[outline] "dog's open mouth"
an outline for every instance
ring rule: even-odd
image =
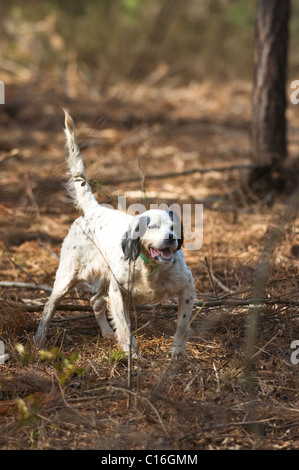
[[[150,254],[152,258],[160,262],[165,262],[163,263],[169,262],[172,260],[173,252],[168,248],[162,249],[158,249],[151,247],[150,248]]]

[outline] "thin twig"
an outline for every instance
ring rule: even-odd
[[[11,261],[15,267],[21,271],[23,273],[36,285],[37,285],[37,283],[31,274],[26,271],[23,267],[18,264],[13,260],[11,260]]]
[[[184,392],[186,392],[190,391],[191,387],[195,381],[202,369],[202,366],[200,365],[198,365],[191,379],[186,386],[184,390]]]
[[[52,255],[57,259],[60,260],[60,257],[54,252],[43,243],[39,241],[39,243],[38,244]]]
[[[96,368],[93,364],[89,358],[88,361],[93,370],[98,377],[100,376],[100,375]]]
[[[213,360],[213,368],[215,373],[217,385],[217,392],[220,392],[220,381],[218,372],[215,364]]]
[[[119,387],[110,386],[107,388],[113,390],[117,391],[121,391],[121,392],[129,394],[137,398],[138,399],[140,398],[146,402],[153,410],[158,418],[159,421],[164,432],[168,435],[168,433],[165,427],[161,417],[158,411],[148,398],[145,397],[136,393],[131,390],[126,389]]]
[[[186,176],[198,173],[221,172],[237,170],[247,170],[261,167],[262,165],[258,163],[250,163],[252,164],[235,165],[219,167],[211,168],[198,168],[187,170],[180,172],[172,172],[160,174],[152,174],[133,177],[122,178],[116,179],[112,179],[102,180],[100,184],[107,185],[115,185],[128,182],[139,182],[140,180],[144,181],[144,179],[165,179]]]
[[[253,356],[252,359],[256,359],[262,352],[264,352],[267,346],[280,334],[280,331],[279,331],[268,341],[267,341],[265,345],[257,351],[256,352]]]
[[[221,282],[215,275],[211,273],[212,278],[219,287],[224,291],[230,294],[235,294],[236,292],[230,289]]]
[[[209,266],[207,258],[205,257],[204,259],[206,268],[208,273],[209,277],[213,290],[215,297],[218,297],[216,289],[211,272]]]

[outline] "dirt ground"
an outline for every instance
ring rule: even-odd
[[[39,79],[38,83],[12,82],[6,84],[6,105],[0,109],[0,174],[1,280],[25,285],[0,286],[0,338],[9,357],[0,367],[0,449],[166,449],[296,449],[299,444],[299,366],[291,360],[291,342],[299,339],[298,308],[298,277],[299,257],[298,224],[293,221],[287,224],[275,249],[263,296],[270,301],[260,309],[252,375],[244,368],[247,324],[253,308],[241,301],[251,298],[257,263],[273,226],[284,211],[287,197],[270,194],[258,199],[246,184],[247,169],[188,174],[155,179],[154,175],[250,163],[250,84],[239,82],[218,86],[208,83],[192,83],[184,88],[123,83],[100,93],[95,86],[74,82],[67,89],[61,84]],[[195,279],[198,303],[194,309],[193,332],[187,345],[185,357],[174,360],[168,356],[176,323],[176,312],[173,304],[138,309],[137,338],[141,357],[128,368],[128,361],[113,343],[101,337],[85,296],[72,291],[63,302],[76,310],[60,309],[52,323],[47,343],[42,354],[32,342],[48,292],[40,287],[53,285],[61,243],[77,213],[70,202],[64,186],[66,179],[63,121],[63,107],[67,107],[75,120],[87,172],[90,178],[100,183],[93,186],[99,201],[116,204],[118,195],[126,196],[128,204],[138,202],[148,206],[153,203],[204,204],[203,243],[201,250],[184,252]],[[290,168],[298,168],[299,141],[297,136],[299,121],[297,108],[288,109]],[[224,297],[233,302],[215,306],[211,302]]]

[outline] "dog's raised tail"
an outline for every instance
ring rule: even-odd
[[[67,160],[70,178],[68,184],[68,189],[69,193],[79,209],[82,209],[84,213],[88,212],[96,204],[98,204],[92,192],[86,175],[82,158],[77,140],[74,122],[68,111],[64,109],[65,117],[65,125],[66,145],[68,152]]]

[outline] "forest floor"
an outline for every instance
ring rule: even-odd
[[[0,338],[9,357],[0,367],[0,449],[293,449],[299,447],[299,367],[292,358],[291,342],[299,339],[298,305],[299,297],[299,254],[298,227],[293,220],[287,224],[275,249],[264,291],[266,302],[260,308],[253,369],[250,374],[244,367],[248,320],[253,308],[242,301],[252,297],[256,269],[263,249],[288,200],[288,195],[267,194],[259,199],[246,184],[247,169],[199,173],[191,170],[250,164],[250,84],[241,82],[214,86],[210,83],[192,83],[186,87],[120,84],[101,93],[93,86],[75,83],[66,92],[62,85],[39,79],[39,83],[11,82],[6,87],[6,105],[0,108],[0,217],[1,281],[11,281],[14,285],[0,287]],[[75,121],[88,176],[102,184],[93,186],[99,200],[117,205],[117,196],[127,196],[127,205],[138,202],[148,207],[154,203],[203,205],[203,243],[201,249],[185,251],[186,260],[194,275],[198,303],[194,309],[193,333],[187,344],[185,357],[175,360],[168,357],[176,322],[176,309],[168,305],[138,310],[136,338],[141,356],[128,368],[128,361],[112,342],[101,337],[87,300],[72,291],[62,303],[78,307],[76,311],[59,310],[53,320],[43,354],[34,346],[33,339],[48,293],[38,286],[53,286],[61,243],[77,213],[65,190],[66,175],[63,123],[63,107],[68,108]],[[299,140],[297,135],[299,124],[297,108],[288,109],[290,167],[298,168]],[[190,171],[186,174],[158,179],[153,176],[173,172],[180,173]],[[232,302],[215,305],[211,302],[224,297]]]

